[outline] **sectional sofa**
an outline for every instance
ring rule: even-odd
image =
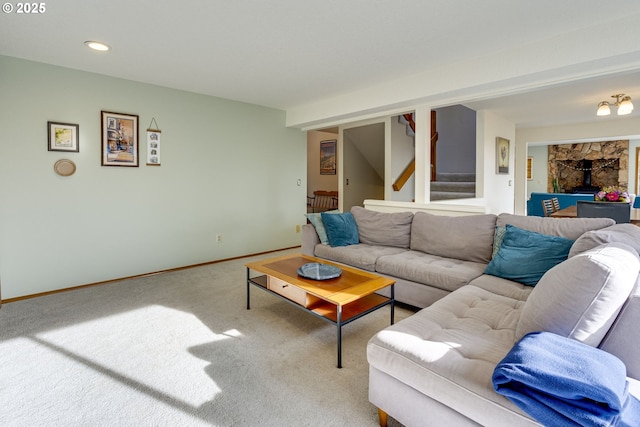
[[[533,416],[494,389],[491,378],[495,368],[521,338],[532,332],[545,331],[575,340],[613,355],[624,363],[630,394],[640,397],[640,306],[639,271],[640,227],[629,224],[615,224],[609,219],[564,219],[529,217],[508,214],[447,217],[418,212],[380,213],[357,207],[347,214],[335,213],[313,218],[314,225],[304,226],[302,250],[306,253],[396,278],[396,296],[399,301],[424,308],[408,318],[384,329],[371,338],[367,348],[367,358],[370,366],[369,399],[378,408],[382,426],[388,414],[407,426],[443,425],[470,426],[523,426],[540,425]],[[336,234],[350,238],[332,246],[328,240]],[[357,242],[348,229],[356,227]]]
[[[325,224],[320,218],[339,213],[335,211],[321,214],[308,214],[311,223],[302,226],[302,253],[345,264],[396,279],[395,300],[420,308],[425,307],[483,275],[494,254],[494,240],[502,238],[507,224],[531,231],[537,231],[574,240],[587,231],[612,225],[614,221],[606,218],[596,219],[568,219],[554,218],[553,223],[544,218],[505,214],[496,215],[490,214],[453,217],[417,212],[382,213],[356,206],[347,214],[352,216],[350,224],[340,223],[334,234],[341,236],[353,234],[352,227],[356,230],[354,237],[345,245],[330,245]]]

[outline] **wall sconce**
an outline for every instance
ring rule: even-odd
[[[618,108],[617,113],[619,115],[625,115],[630,114],[633,110],[633,105],[630,96],[626,96],[625,94],[618,94],[610,96],[617,99],[613,105]],[[607,101],[603,101],[598,104],[597,116],[605,116],[611,114],[610,108],[611,104]]]

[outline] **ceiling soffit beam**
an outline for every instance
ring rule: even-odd
[[[640,68],[640,47],[636,42],[640,37],[640,13],[611,23],[615,27],[625,28],[626,36],[622,38],[610,32],[595,31],[593,27],[583,29],[494,54],[442,66],[416,75],[355,91],[316,102],[287,109],[287,127],[311,128],[322,123],[326,125],[401,111],[416,105],[430,105],[437,107],[523,92],[537,88],[563,84],[585,79],[628,71]]]

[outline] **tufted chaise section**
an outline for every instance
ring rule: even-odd
[[[494,392],[491,385],[491,376],[496,365],[513,346],[515,333],[521,310],[532,288],[497,278],[481,276],[421,312],[385,329],[374,336],[368,344],[367,353],[371,371],[378,371],[395,378],[425,395],[472,419],[481,420],[481,424],[490,425],[497,417],[514,425],[534,425],[531,419],[504,397]],[[375,395],[370,395],[371,402],[384,410],[384,402],[375,402]]]
[[[397,254],[380,256],[376,264],[376,271],[379,273],[427,284],[435,288],[451,292],[467,284],[473,279],[483,274],[486,267],[486,263],[475,262],[452,258],[448,258],[417,251],[405,251]]]

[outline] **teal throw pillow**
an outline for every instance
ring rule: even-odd
[[[359,243],[359,236],[356,222],[351,212],[335,214],[330,214],[322,211],[321,216],[327,235],[330,246],[346,246]]]
[[[307,213],[305,215],[309,221],[314,227],[319,238],[321,243],[327,245],[329,244],[329,242],[321,215],[321,213]],[[325,212],[331,214],[340,213],[339,209]]]
[[[504,236],[496,254],[486,268],[484,273],[518,282],[530,286],[535,286],[544,274],[551,268],[567,259],[569,251],[574,241],[560,236],[552,236],[521,229],[507,223]]]

